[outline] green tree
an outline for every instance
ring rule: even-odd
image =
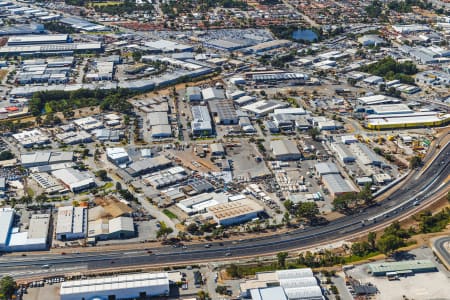
[[[122,190],[122,185],[118,180],[115,185],[116,191],[118,191]]]
[[[15,292],[17,288],[17,284],[11,276],[5,276],[0,279],[0,299],[4,299],[7,300],[11,299]]]
[[[167,226],[166,223],[161,221],[160,223],[160,227],[158,231],[157,232],[157,238],[163,238],[161,239],[166,240],[168,235],[174,232],[172,228]]]
[[[289,212],[292,211],[293,207],[294,206],[292,201],[288,199],[289,200],[284,201],[283,206],[284,204],[284,206]]]
[[[197,233],[199,229],[197,224],[196,223],[192,223],[188,225],[186,229],[190,234],[195,234]]]
[[[296,215],[301,218],[304,218],[310,221],[316,219],[318,214],[319,214],[319,210],[317,204],[314,202],[300,202],[296,209]]]
[[[98,177],[103,181],[106,181],[108,178],[106,170],[101,169],[97,171],[96,170],[95,175]]]
[[[0,154],[0,161],[9,160],[13,158],[14,158],[14,154],[10,151],[6,150],[7,151],[2,151]]]
[[[397,249],[404,246],[405,244],[402,238],[399,237],[395,235],[391,235],[390,234],[386,235],[383,235],[377,242],[377,248],[383,253],[387,255],[390,254]]]
[[[208,293],[202,290],[198,292],[197,295],[199,299],[200,300],[209,300],[210,298]]]
[[[410,160],[409,165],[410,169],[414,169],[418,167],[422,164],[422,160],[420,156],[413,156]]]
[[[278,267],[280,268],[284,268],[282,269],[286,268],[286,258],[288,257],[288,253],[286,252],[280,252],[278,254],[277,252]]]
[[[133,60],[137,62],[141,60],[142,56],[142,53],[139,51],[134,51],[132,54]]]
[[[310,135],[313,140],[317,141],[318,138],[320,134],[320,130],[316,127],[314,127],[308,130],[308,134]]]
[[[233,278],[241,278],[241,274],[239,268],[236,264],[231,264],[226,267],[226,272]]]
[[[369,232],[368,235],[368,242],[370,245],[372,251],[376,249],[376,233],[374,232]]]

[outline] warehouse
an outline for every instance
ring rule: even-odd
[[[271,150],[273,153],[275,159],[283,161],[290,161],[297,160],[301,159],[302,156],[295,142],[288,140],[274,140],[276,141],[271,141],[270,146]]]
[[[133,218],[120,216],[109,220],[102,218],[92,221],[88,222],[88,237],[97,240],[125,239],[132,238],[136,236]]]
[[[251,54],[255,53],[256,54],[275,49],[283,47],[287,47],[291,45],[292,43],[291,41],[287,40],[271,40],[273,41],[269,41],[257,44],[257,45],[249,47],[242,49],[243,54],[244,53]]]
[[[247,111],[257,117],[262,117],[267,115],[272,112],[276,109],[288,107],[287,103],[275,100],[262,100],[254,103],[249,104],[242,107],[242,110]]]
[[[10,232],[14,222],[14,213],[13,209],[5,208],[0,208],[0,251],[6,251],[7,246],[9,241]]]
[[[385,115],[400,114],[408,114],[414,112],[405,104],[389,104],[387,105],[381,105],[371,106],[365,109],[366,113],[369,114]]]
[[[212,206],[207,208],[208,213],[219,225],[224,226],[228,226],[243,223],[251,220],[258,217],[262,213],[264,212],[264,208],[253,200],[249,199],[245,199],[232,202],[225,203]]]
[[[276,84],[283,82],[286,84],[305,84],[308,79],[309,79],[308,75],[302,73],[284,72],[267,72],[261,73],[263,72],[251,73],[251,78],[255,83]]]
[[[201,91],[202,97],[204,101],[225,99],[225,93],[223,89],[219,89],[214,87],[208,87],[210,88],[206,88]]]
[[[152,126],[151,131],[151,137],[157,139],[164,138],[168,138],[172,136],[172,129],[170,125],[166,124],[162,124],[160,125],[156,125]]]
[[[193,86],[195,87],[187,87],[186,90],[186,94],[185,96],[187,101],[192,102],[197,102],[202,101],[202,95],[201,90],[199,87]]]
[[[388,115],[380,115],[377,117],[368,118],[365,122],[365,126],[370,129],[375,130],[387,130],[392,129],[413,128],[426,127],[445,126],[450,123],[450,114],[442,114],[434,112],[415,112],[410,114]]]
[[[214,144],[210,144],[210,151],[212,156],[224,156],[225,154],[225,149],[223,145],[224,144],[218,143],[212,143]]]
[[[70,151],[40,151],[38,152],[34,152],[22,153],[20,158],[21,164],[24,168],[29,168],[39,166],[43,166],[52,164],[56,164],[70,162],[74,162],[74,153]]]
[[[61,284],[60,292],[61,300],[99,299],[119,299],[144,298],[154,296],[159,296],[168,297],[170,290],[168,273],[138,273],[134,274],[121,275],[112,277],[67,281]]]
[[[10,46],[37,45],[44,44],[53,44],[70,43],[71,39],[68,34],[54,34],[50,35],[26,35],[10,37],[8,40],[7,45]]]
[[[144,44],[145,46],[150,48],[157,52],[169,53],[172,52],[192,52],[194,48],[193,46],[179,43],[168,40],[162,40],[161,38],[161,40],[145,42]]]
[[[80,128],[86,131],[90,131],[96,129],[102,128],[105,126],[100,121],[94,118],[89,116],[89,117],[82,118],[74,120],[73,123]]]
[[[78,53],[87,52],[99,52],[104,49],[100,42],[92,42],[90,43],[77,43],[55,44],[32,45],[16,46],[5,46],[0,49],[0,56],[27,55],[43,55],[52,56],[58,54],[73,55],[74,52]]]
[[[364,144],[360,143],[356,143],[351,145],[350,146],[351,151],[355,154],[358,161],[363,165],[367,165],[382,166],[383,162],[382,158],[379,156],[372,150]]]
[[[168,116],[167,112],[151,112],[147,114],[147,118],[149,125],[149,126],[162,125],[168,125],[169,123]]]
[[[63,206],[58,208],[56,228],[55,232],[56,234],[56,239],[63,241],[67,241],[72,240],[85,238],[87,233],[87,210],[85,207]]]
[[[192,108],[192,112],[193,120],[191,125],[192,129],[192,134],[195,136],[207,136],[212,135],[213,131],[210,114],[207,106],[193,106]]]
[[[30,217],[28,228],[28,231],[24,232],[21,232],[13,230],[10,236],[8,247],[7,246],[8,251],[42,251],[47,249],[48,245],[49,238],[50,218],[50,214],[35,214]]]
[[[93,175],[86,172],[82,173],[82,172],[73,168],[62,169],[53,171],[52,174],[53,176],[63,183],[64,186],[74,193],[77,193],[87,189],[95,187],[96,185]]]
[[[124,148],[120,147],[115,147],[117,148],[108,148],[106,149],[106,153],[107,159],[111,162],[116,165],[120,165],[128,163],[130,160],[128,154]]]
[[[34,146],[35,145],[43,145],[49,143],[50,141],[49,137],[43,132],[39,129],[35,128],[37,129],[28,130],[24,130],[18,133],[12,135],[13,137],[22,147],[26,148],[30,148]]]
[[[409,260],[405,261],[387,262],[376,263],[372,263],[368,264],[369,272],[374,276],[385,276],[389,272],[395,272],[400,275],[400,274],[411,275],[417,273],[433,272],[438,271],[435,265],[429,260]]]
[[[358,105],[359,104],[365,106],[376,105],[387,104],[391,104],[400,103],[401,101],[400,99],[387,96],[383,95],[374,95],[370,96],[366,96],[357,98]]]
[[[355,161],[355,158],[350,151],[344,144],[340,143],[331,143],[331,149],[336,153],[337,157],[342,163],[347,164],[345,163],[350,163]]]
[[[318,163],[315,165],[315,169],[317,173],[317,175],[321,176],[331,174],[340,174],[340,172],[336,164],[328,162],[320,162],[322,163]]]
[[[228,199],[223,194],[209,193],[205,193],[197,195],[185,199],[176,204],[177,206],[187,214],[192,215],[200,213],[204,213],[208,207],[215,206],[222,203],[227,203]]]
[[[314,276],[311,269],[307,268],[299,269],[279,270],[274,272],[262,272],[256,273],[256,279],[248,280],[240,284],[241,293],[248,298],[260,300],[271,300],[306,299],[310,300],[312,299],[323,300],[322,292],[317,280]]]
[[[325,174],[327,175],[322,175],[321,179],[324,186],[328,191],[332,198],[334,198],[337,196],[344,194],[357,192],[356,188],[354,188],[350,182],[342,178],[340,174]]]
[[[148,158],[131,163],[125,170],[127,173],[133,177],[139,176],[169,167],[172,163],[172,161],[168,159],[164,156],[155,156],[157,157]]]
[[[224,99],[222,100],[213,100],[208,102],[208,104],[211,114],[215,120],[215,124],[227,125],[238,124],[238,118],[236,110],[231,100]]]

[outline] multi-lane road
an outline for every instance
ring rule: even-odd
[[[108,268],[130,267],[199,261],[215,261],[240,257],[257,256],[305,247],[311,247],[323,243],[342,240],[352,235],[369,229],[380,224],[401,216],[410,214],[412,210],[435,195],[439,191],[448,189],[450,172],[449,162],[450,144],[448,144],[441,149],[439,153],[424,172],[417,170],[412,172],[402,185],[377,205],[367,209],[357,215],[347,216],[331,222],[325,226],[297,229],[285,234],[265,236],[237,241],[227,241],[211,243],[211,247],[207,248],[202,244],[188,245],[187,249],[177,248],[167,246],[151,249],[153,253],[149,254],[147,249],[138,249],[126,252],[120,251],[113,251],[100,254],[96,252],[60,255],[52,254],[32,255],[24,257],[14,257],[8,256],[0,257],[0,268],[2,274],[9,273],[13,275],[26,277],[33,274],[52,273],[68,273],[79,270],[94,270]],[[43,266],[50,267],[43,270]]]

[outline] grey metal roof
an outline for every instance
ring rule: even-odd
[[[316,171],[320,174],[318,175],[333,174],[338,174],[340,173],[338,168],[336,164],[328,162],[323,162],[321,163],[317,163],[315,166]]]

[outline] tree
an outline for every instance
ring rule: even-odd
[[[234,264],[230,264],[230,265],[226,267],[226,272],[233,278],[240,278],[241,276],[240,271],[238,266]]]
[[[167,239],[167,236],[173,232],[173,230],[172,228],[167,226],[168,225],[164,224],[166,223],[161,221],[160,223],[160,227],[158,231],[157,232],[157,238],[161,238],[161,236],[163,240]]]
[[[317,204],[314,202],[301,202],[297,207],[296,211],[296,215],[299,217],[308,219],[310,221],[316,219],[318,214],[319,214],[319,210]]]
[[[196,223],[192,223],[188,225],[186,229],[190,234],[195,234],[197,233],[199,229],[197,224]]]
[[[293,207],[294,206],[292,201],[288,199],[289,200],[286,200],[283,204],[284,206],[289,212],[292,211]]]
[[[17,285],[13,278],[10,276],[4,276],[0,281],[0,299],[4,299],[6,300],[11,299],[15,292],[17,288]]]
[[[372,192],[370,188],[370,184],[366,184],[363,189],[359,192],[358,197],[359,199],[363,200],[366,205],[368,205],[372,204],[373,198]]]
[[[286,252],[279,252],[278,254],[277,252],[278,267],[283,268],[283,269],[286,268],[286,258],[288,257],[288,253]]]
[[[106,170],[101,169],[101,170],[96,171],[95,174],[98,177],[103,181],[106,181],[108,179]]]
[[[372,251],[376,249],[376,233],[374,232],[369,232],[368,235],[368,242],[370,245]]]
[[[420,156],[413,156],[410,160],[409,165],[410,169],[414,169],[418,167],[422,164],[422,160]]]
[[[226,295],[227,289],[227,287],[225,286],[218,285],[215,290],[216,292],[217,293],[222,295]]]
[[[142,57],[142,53],[140,51],[136,51],[132,53],[133,60],[136,62],[140,61]]]
[[[198,292],[197,295],[199,299],[200,300],[209,300],[210,298],[208,293],[202,290]]]
[[[8,151],[2,151],[0,154],[0,161],[9,160],[13,158],[14,158],[14,154],[12,152]]]
[[[118,180],[115,185],[116,191],[118,191],[122,190],[122,185]]]
[[[383,253],[387,255],[392,253],[395,250],[405,245],[403,239],[397,236],[388,234],[389,235],[383,235],[377,242],[377,248]]]
[[[308,134],[312,137],[312,139],[316,141],[319,135],[320,135],[320,130],[316,127],[314,127],[308,130]]]

